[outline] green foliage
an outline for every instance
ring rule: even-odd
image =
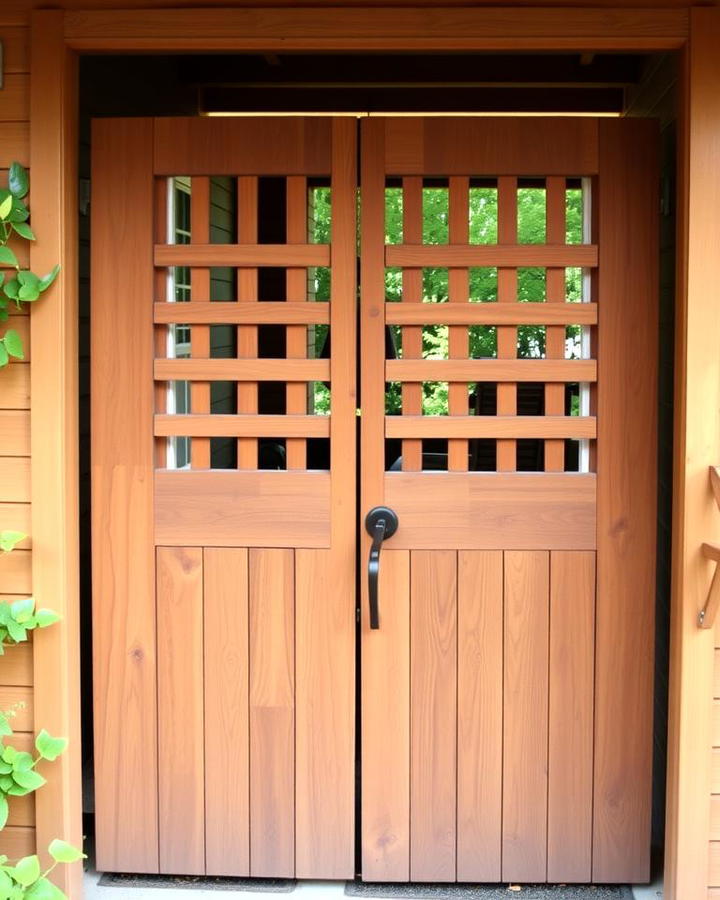
[[[0,856],[0,900],[19,900],[23,898],[30,900],[68,900],[66,894],[50,881],[48,877],[58,864],[68,864],[85,858],[85,854],[64,841],[57,839],[52,841],[47,850],[54,862],[45,872],[41,871],[39,858],[35,855],[22,858],[13,865],[9,863],[6,856]]]
[[[37,628],[44,628],[60,620],[60,616],[52,610],[46,609],[35,609],[35,602],[33,597],[25,597],[13,602],[4,601],[0,602],[0,655],[4,654],[5,647],[14,645],[26,641],[29,632]],[[0,551],[6,553],[12,551],[27,535],[21,532],[3,529],[0,533]]]
[[[14,303],[19,310],[23,303],[35,302],[53,283],[59,272],[59,266],[55,266],[52,270],[42,277],[28,270],[21,269],[16,254],[8,244],[13,235],[28,241],[35,241],[34,233],[28,224],[29,209],[25,201],[29,188],[29,182],[26,170],[19,163],[13,162],[9,170],[7,188],[0,189],[0,265],[15,272],[0,272],[0,322],[8,321],[9,314],[9,304]],[[15,329],[9,329],[0,338],[0,369],[8,364],[11,358],[24,359],[24,352],[21,338]]]

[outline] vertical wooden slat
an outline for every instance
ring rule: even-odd
[[[306,243],[308,238],[308,208],[307,179],[302,176],[291,176],[286,179],[287,189],[287,244]],[[286,299],[290,301],[305,301],[307,297],[307,270],[303,268],[295,269],[288,268],[286,272]],[[307,354],[307,326],[301,325],[286,327],[287,358],[305,358]],[[307,397],[308,385],[303,382],[286,384],[287,412],[303,414],[307,413]],[[288,438],[286,442],[287,469],[304,469],[307,464],[307,441],[302,438]]]
[[[548,754],[548,852],[547,879],[551,882],[588,882],[591,877],[594,653],[595,553],[554,551],[550,557],[549,729]]]
[[[331,506],[332,528],[331,551],[298,551],[296,555],[297,587],[296,794],[296,877],[347,878],[354,874],[355,734],[355,551],[357,536],[355,491],[356,477],[356,269],[357,235],[356,231],[357,151],[356,122],[347,118],[336,118],[332,127],[332,296],[330,309],[332,338],[331,361],[332,404],[331,429]],[[376,422],[382,435],[382,417]]]
[[[387,882],[405,882],[410,880],[410,658],[410,551],[383,550],[379,581],[379,594],[384,600],[381,611],[381,628],[367,632],[363,647],[362,684],[362,812],[363,830],[362,873],[365,880]],[[367,603],[362,612],[364,629],[368,629]]]
[[[506,551],[504,555],[504,590],[505,594],[504,645],[503,847],[502,854],[502,879],[509,881],[546,881],[548,697],[549,554],[545,551]]]
[[[469,240],[469,177],[451,177],[449,181],[449,239],[451,244],[467,244]],[[467,303],[469,299],[469,271],[465,269],[450,269],[448,274],[449,286],[449,303]],[[469,352],[469,334],[467,326],[449,326],[449,359],[467,359]],[[448,471],[468,471],[468,439],[449,439],[448,444]],[[448,390],[449,415],[467,415],[469,403],[468,396],[468,385],[464,383],[450,383]]]
[[[457,677],[457,554],[453,551],[411,551],[411,558],[411,808],[411,840],[410,877],[413,882],[456,881]]]
[[[158,752],[160,829],[159,833],[160,871],[169,874],[201,874],[205,873],[204,725],[203,581],[201,548],[159,547],[157,551],[157,617],[162,636],[158,643]],[[136,775],[141,781],[145,767]]]
[[[203,562],[204,584],[204,694],[206,871],[208,875],[248,875],[250,871],[249,838],[248,609],[248,550],[232,548],[205,548]]]
[[[258,239],[258,178],[253,176],[242,176],[237,179],[237,191],[238,239],[239,243],[256,244]],[[237,282],[238,302],[249,302],[258,300],[258,274],[255,268],[242,268],[237,271]],[[258,327],[253,325],[238,326],[237,335],[238,359],[255,359],[258,354]],[[255,382],[242,382],[237,384],[237,409],[240,414],[256,414],[258,410],[258,388]],[[238,469],[255,469],[258,464],[258,442],[256,438],[239,438],[237,446]]]
[[[403,242],[421,244],[423,240],[423,210],[422,177],[407,177],[402,180],[403,192]],[[423,302],[423,276],[422,269],[404,269],[402,273],[402,302]],[[418,415],[422,413],[422,384],[406,382],[402,384],[402,414],[407,415]],[[422,358],[422,326],[403,326],[402,331],[402,346],[403,358]],[[402,441],[402,470],[407,471],[420,471],[422,467],[422,440],[406,439]]]
[[[294,843],[295,692],[294,609],[294,554],[292,550],[276,549],[250,549],[249,554],[249,695],[250,759],[250,875],[257,877],[291,877],[295,874]]]
[[[599,881],[645,882],[649,874],[652,759],[654,636],[655,575],[657,423],[656,419],[658,210],[657,122],[642,119],[600,120],[599,165],[599,242],[600,252],[598,381],[597,613],[593,879]]]
[[[205,244],[209,242],[210,226],[210,179],[205,176],[192,176],[191,183],[190,216],[191,242]],[[209,413],[211,409],[211,388],[209,382],[192,382],[190,389],[191,411],[196,414]],[[191,357],[196,358],[210,358],[210,325],[191,325]],[[206,268],[191,268],[191,296],[194,301],[210,301],[210,270]],[[210,468],[210,437],[196,437],[191,440],[191,468]]]
[[[155,591],[152,492],[153,451],[152,312],[153,267],[152,262],[152,122],[145,120],[100,120],[93,124],[93,194],[96,213],[92,223],[92,311],[91,322],[92,384],[92,504],[93,552],[93,645],[96,819],[96,849],[98,865],[107,870],[154,872],[158,871],[157,710]],[[128,292],[121,317],[112,301],[121,280]],[[111,246],[117,251],[110,254],[101,249]],[[124,225],[129,220],[136,222],[131,230]],[[134,347],[129,361],[125,348]],[[132,258],[130,268],[121,262]]]
[[[502,810],[503,671],[503,556],[501,551],[460,551],[458,558],[458,701],[457,880],[465,882],[495,882],[501,880]]]
[[[517,177],[503,176],[498,179],[498,242],[505,244],[515,244],[517,240]],[[502,359],[513,359],[517,357],[517,326],[498,326],[496,331],[497,335],[497,358]],[[501,268],[498,271],[498,303],[517,303],[517,270]],[[497,415],[515,415],[517,411],[517,384],[499,383],[497,387]],[[497,452],[496,467],[498,471],[516,471],[516,439],[500,439],[496,441]]]
[[[565,228],[566,216],[566,178],[553,176],[546,179],[546,239],[548,244],[564,244],[566,240]],[[565,270],[560,268],[551,268],[546,271],[547,303],[565,303]],[[552,416],[563,415],[565,411],[565,385],[560,383],[547,383],[545,387],[545,415]],[[549,359],[563,359],[565,354],[565,326],[547,326],[545,356]],[[545,440],[544,461],[545,471],[564,471],[564,440]]]
[[[168,240],[167,225],[168,178],[156,178],[154,182],[154,237],[155,243],[164,243]],[[157,267],[154,271],[154,301],[159,302],[167,301],[167,271]],[[155,326],[154,333],[155,358],[164,358],[167,354],[167,346],[169,325]],[[156,413],[163,413],[167,411],[167,398],[168,384],[156,381],[154,390],[155,408]],[[155,443],[155,467],[164,468],[167,463],[167,450],[168,442],[167,438],[156,438]]]

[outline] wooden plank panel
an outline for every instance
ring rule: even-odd
[[[253,245],[233,244],[160,244],[155,246],[154,261],[155,266],[193,266],[275,267],[295,267],[326,266],[330,265],[330,252],[329,245],[319,244],[257,244]]]
[[[199,415],[183,415],[161,414],[154,417],[155,436],[194,436],[199,435],[224,437],[228,436],[263,437],[330,437],[330,417],[318,415],[229,415],[221,414]]]
[[[449,325],[472,324],[501,325],[518,325],[522,324],[549,325],[576,324],[592,325],[597,323],[597,304],[572,302],[552,304],[515,302],[506,304],[469,302],[464,304],[425,303],[420,306],[392,302],[386,304],[385,311],[387,324],[416,325],[445,324]],[[175,322],[178,313],[169,306]],[[183,321],[187,321],[185,308],[182,309]],[[158,304],[160,310],[169,305]]]
[[[308,207],[309,203],[307,179],[302,176],[291,176],[286,181],[286,239],[288,243],[302,243],[308,240]],[[306,302],[307,298],[308,273],[306,269],[299,268],[286,270],[286,299],[290,301]],[[301,325],[286,327],[286,357],[291,358],[305,358],[308,354],[308,333],[306,328]],[[286,384],[286,413],[291,414],[304,414],[308,412],[308,391],[306,383],[291,383]],[[289,437],[286,441],[286,466],[290,470],[307,468],[307,442],[301,438]]]
[[[711,796],[710,811],[710,840],[713,841],[720,840],[720,796],[716,795]]]
[[[404,241],[421,243],[423,239],[423,200],[422,177],[403,178],[402,184],[403,192],[402,196],[403,236]],[[402,285],[401,306],[417,307],[423,300],[423,274],[421,270],[405,268],[402,273]],[[402,415],[418,415],[422,413],[423,385],[405,382],[401,385]],[[402,329],[402,345],[403,357],[407,359],[421,359],[423,355],[423,343],[422,328],[410,326]],[[401,446],[403,471],[420,471],[422,467],[422,443],[418,440],[405,440]],[[390,311],[390,304],[386,303],[383,308],[386,314]]]
[[[720,700],[713,700],[712,707],[711,732],[712,748],[720,748]]]
[[[295,872],[294,848],[295,836],[294,807],[295,783],[295,640],[294,555],[292,550],[252,549],[249,554],[249,717],[250,739],[250,874],[255,877],[293,877]]]
[[[33,644],[31,640],[20,644],[6,648],[1,664],[2,684],[6,686],[32,686],[34,681],[33,672]]]
[[[595,382],[597,378],[597,363],[593,360],[505,359],[442,360],[430,359],[417,360],[405,359],[396,359],[386,361],[386,377],[388,381],[484,381],[507,382]],[[174,366],[164,367],[163,371],[170,370],[173,378],[187,377],[179,373],[192,369],[180,368],[183,361],[173,362]],[[512,414],[509,410],[500,414]]]
[[[201,549],[189,547],[157,547],[157,616],[162,638],[158,643],[158,737],[160,830],[159,835],[160,872],[170,874],[205,874],[204,747],[202,737],[204,733],[203,614],[203,562]]]
[[[154,320],[156,324],[182,323],[187,324],[285,324],[289,325],[304,324],[328,324],[330,314],[330,303],[307,303],[287,301],[283,303],[242,301],[234,302],[213,302],[191,301],[180,306],[172,303],[158,302],[154,303]]]
[[[36,833],[34,828],[29,827],[11,826],[7,826],[0,834],[0,853],[7,856],[10,860],[15,861],[23,857],[36,853]]]
[[[450,245],[438,244],[405,244],[387,245],[385,252],[386,265],[410,267],[476,267],[489,266],[514,268],[521,267],[578,267],[589,268],[598,266],[598,247],[591,245],[534,245],[530,244],[464,245],[455,243]]]
[[[295,360],[266,358],[259,359],[156,359],[154,366],[154,376],[156,380],[169,381],[175,380],[238,381],[329,381],[330,365],[329,360]]]
[[[205,837],[206,871],[208,875],[250,875],[249,823],[248,621],[248,550],[207,548],[203,551],[204,631]]]
[[[648,119],[602,120],[600,130],[599,222],[601,253],[599,370],[604,373],[597,390],[598,442],[598,553],[593,881],[643,882],[649,878],[652,757],[654,640],[652,625],[655,610],[657,341],[658,204],[657,123]]]
[[[23,359],[19,360],[15,358],[10,358],[10,365],[14,366],[26,362],[30,362],[31,358],[30,318],[26,310],[19,310],[11,303],[11,308],[7,310],[11,318],[4,324],[3,328],[12,328],[18,333],[22,341],[23,347]],[[0,183],[7,183],[5,178],[0,178]],[[4,177],[6,173],[2,173]]]
[[[16,503],[26,503],[30,501],[30,458],[14,457],[0,459],[0,496],[4,501]]]
[[[411,556],[411,626],[410,635],[411,669],[410,825],[411,829],[410,880],[422,882],[447,882],[456,880],[457,666],[457,554],[453,551],[412,551]]]
[[[256,243],[258,238],[258,197],[259,183],[256,177],[237,177],[237,240],[249,243]],[[237,299],[249,306],[257,302],[258,292],[258,271],[254,267],[237,270]],[[251,359],[258,357],[258,328],[251,325],[237,328],[237,357]],[[237,412],[241,414],[258,414],[258,387],[256,382],[237,384]],[[237,465],[239,469],[256,469],[258,465],[258,441],[241,437],[237,443]]]
[[[363,630],[362,659],[362,817],[363,825],[362,848],[362,872],[364,880],[386,882],[406,882],[410,880],[410,559],[409,551],[383,550],[379,579],[379,596],[382,600],[379,629],[370,631],[366,590],[364,585],[362,612]]]
[[[385,421],[386,437],[454,438],[459,437],[486,438],[538,438],[555,437],[594,438],[596,434],[596,421],[595,417],[559,416],[386,416]]]
[[[548,810],[547,881],[552,882],[588,882],[591,878],[593,737],[595,565],[595,553],[554,551],[550,556],[549,716],[548,767]]]
[[[546,881],[548,693],[549,553],[534,551],[507,551],[504,555],[505,619],[503,757],[503,825],[502,878],[506,881]]]
[[[498,225],[498,239],[505,244],[512,245],[517,244],[518,228],[517,189],[518,185],[516,176],[501,176],[497,183]],[[517,307],[518,283],[517,270],[512,268],[498,268],[497,302],[502,307]],[[517,411],[517,384],[511,381],[496,384],[496,412],[500,415],[515,415]],[[497,327],[496,335],[497,345],[497,358],[503,360],[515,360],[517,356],[517,328],[503,325]],[[516,471],[517,466],[517,442],[512,439],[501,439],[496,442],[496,470],[502,472]]]
[[[30,366],[26,363],[18,363],[10,366],[3,372],[3,385],[2,406],[6,409],[30,409]]]
[[[457,880],[464,882],[495,882],[501,879],[503,668],[503,558],[501,552],[461,551],[458,556],[458,746],[457,823]]]
[[[713,748],[712,753],[711,778],[711,790],[713,794],[720,794],[720,748]]]
[[[7,122],[20,122],[27,121],[30,117],[30,74],[7,74],[4,79],[3,88],[0,92],[0,121]]]
[[[566,206],[567,180],[563,177],[551,177],[546,180],[546,240],[551,243],[564,243],[566,239]],[[546,270],[546,304],[549,308],[560,305],[566,305],[566,271],[560,267]],[[565,327],[548,325],[545,334],[545,357],[564,359],[566,351],[566,331]],[[555,439],[544,442],[544,471],[565,471],[565,443],[561,440]],[[565,390],[561,384],[547,384],[544,391],[545,397],[544,413],[551,416],[562,415],[565,411]]]
[[[392,549],[594,549],[596,541],[595,508],[595,476],[574,474],[492,473],[448,473],[438,477],[437,473],[419,474],[392,472],[385,475],[385,501],[399,516],[400,526],[392,541]]]
[[[29,536],[16,546],[21,549],[28,549],[31,544],[31,539],[29,535],[31,528],[31,507],[29,503],[0,502],[0,519],[2,529],[7,529],[22,532]]]
[[[469,240],[469,178],[465,176],[456,176],[449,179],[449,240],[452,245],[467,244]],[[451,305],[467,305],[469,301],[469,270],[454,267],[448,271],[448,299]],[[448,326],[448,354],[450,358],[467,359],[470,355],[469,330],[463,326]],[[467,471],[469,463],[469,445],[467,439],[448,437],[448,471]],[[454,383],[448,386],[448,411],[450,416],[467,416],[469,407],[468,384]]]
[[[720,841],[711,841],[709,844],[709,860],[708,883],[710,887],[720,887]]]
[[[9,813],[7,823],[9,827],[16,826],[33,827],[35,823],[35,797],[33,793],[22,797],[10,797],[9,802]],[[14,747],[19,751],[28,752],[36,756],[34,744],[34,735],[30,733],[19,733],[6,738],[6,743]],[[5,670],[5,659],[2,666]]]
[[[24,163],[29,161],[29,121],[24,121],[3,123],[3,141],[0,150],[0,167],[6,170],[13,161],[20,161]]]
[[[0,555],[0,569],[3,591],[8,593],[29,594],[32,590],[32,578],[31,551],[17,549],[10,553]]]
[[[6,73],[29,73],[29,50],[30,36],[28,27],[3,25],[0,29],[0,40],[3,44],[4,68]]]
[[[30,412],[23,410],[0,410],[0,455],[9,456],[24,456],[30,454]]]
[[[155,477],[155,531],[157,543],[168,545],[282,547],[327,547],[330,540],[330,475],[326,472],[297,472],[183,471],[159,470]]]
[[[207,246],[210,234],[210,179],[206,176],[192,177],[191,187],[190,218],[191,245],[203,244]],[[190,356],[194,359],[202,359],[211,357],[210,326],[199,324],[190,328]],[[209,382],[198,381],[190,384],[190,411],[194,414],[209,414],[211,410],[211,386]],[[190,293],[194,299],[203,302],[210,302],[210,269],[206,267],[200,268],[193,267],[190,271]],[[202,436],[190,442],[190,464],[193,469],[206,469],[211,467],[211,446],[209,438]]]
[[[353,564],[353,546],[349,539],[345,547],[337,547],[334,540],[333,550],[296,550],[296,709],[296,877],[301,878],[348,878],[354,875],[354,820],[355,798],[354,742],[355,650],[355,574]]]
[[[34,728],[34,717],[33,688],[29,686],[0,685],[0,710],[11,713],[11,722],[14,732],[32,732]]]

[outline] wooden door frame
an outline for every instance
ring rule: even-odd
[[[697,629],[696,621],[711,575],[699,552],[701,541],[720,536],[720,523],[707,480],[707,465],[720,462],[720,378],[705,378],[701,392],[689,393],[688,380],[698,386],[704,373],[717,373],[716,348],[711,338],[720,328],[720,304],[713,304],[714,248],[720,244],[720,219],[715,214],[720,192],[720,176],[708,163],[720,146],[720,102],[707,87],[708,80],[720,80],[720,66],[715,49],[720,32],[720,8],[691,9],[423,8],[421,17],[412,9],[312,8],[260,9],[36,10],[32,13],[31,148],[34,223],[41,238],[31,249],[32,267],[43,270],[60,260],[64,272],[50,298],[32,309],[31,330],[34,360],[32,368],[32,484],[33,584],[37,602],[60,610],[64,623],[37,636],[35,658],[35,721],[71,738],[70,751],[56,763],[36,801],[38,847],[44,847],[58,834],[77,843],[81,838],[80,661],[78,503],[77,176],[78,106],[77,57],[80,52],[163,52],[237,50],[476,50],[523,49],[529,51],[680,51],[683,59],[680,151],[676,365],[675,459],[684,461],[674,469],[673,568],[666,860],[666,897],[683,898],[706,896],[710,792],[713,632]],[[76,864],[59,876],[72,897],[81,897],[82,868]]]

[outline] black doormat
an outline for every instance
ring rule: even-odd
[[[345,894],[352,897],[385,898],[404,900],[471,900],[534,900],[632,900],[632,893],[629,887],[613,885],[506,885],[460,884],[456,885],[413,883],[408,884],[347,882]]]
[[[229,891],[289,893],[293,891],[296,885],[295,880],[278,879],[244,878],[193,876],[169,876],[105,873],[100,877],[99,885],[105,887],[146,888]]]

